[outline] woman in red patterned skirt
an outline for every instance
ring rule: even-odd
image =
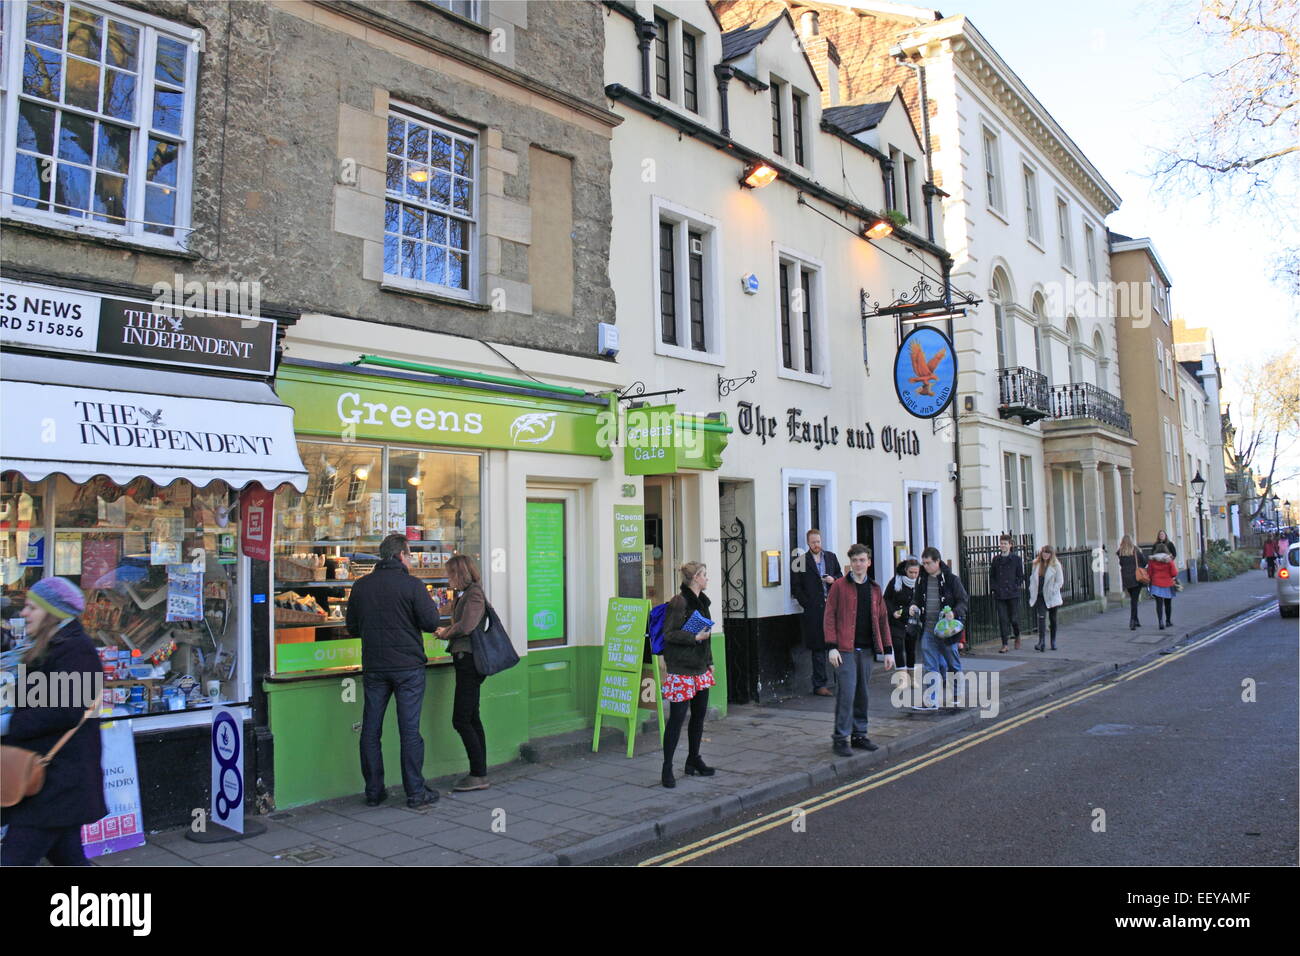
[[[704,763],[699,753],[710,688],[714,685],[710,625],[697,630],[687,628],[694,611],[709,622],[710,599],[703,593],[708,581],[707,567],[699,562],[688,562],[680,568],[682,583],[680,592],[669,601],[664,619],[664,651],[666,674],[662,696],[671,706],[663,742],[663,764],[661,781],[664,787],[671,788],[676,786],[672,763],[681,730],[689,711],[688,754],[685,769],[687,775],[712,776],[715,771]]]

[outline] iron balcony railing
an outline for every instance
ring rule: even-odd
[[[1046,376],[1025,366],[998,369],[999,409],[1004,418],[1014,416],[1020,417],[1026,425],[1051,414],[1050,389]]]
[[[1051,387],[1051,414],[1054,419],[1094,419],[1112,427],[1126,434],[1131,434],[1131,416],[1126,412],[1122,399],[1090,383],[1072,383]]]

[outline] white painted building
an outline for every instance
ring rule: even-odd
[[[1112,592],[1120,587],[1115,545],[1132,523],[1131,426],[1122,401],[1105,218],[1118,208],[1120,197],[1040,102],[966,17],[957,15],[899,32],[895,53],[925,71],[935,183],[944,190],[941,242],[955,257],[953,285],[985,300],[957,324],[963,526],[965,534],[1017,533],[1060,548],[1106,548]]]
[[[901,101],[885,108],[861,136],[823,122],[820,85],[786,14],[753,30],[724,34],[706,2],[612,4],[608,14],[605,72],[611,108],[624,118],[613,137],[612,189],[614,213],[610,262],[625,379],[645,382],[649,391],[680,387],[681,394],[648,399],[695,412],[722,411],[733,429],[719,469],[646,476],[639,491],[660,554],[648,566],[655,602],[676,592],[675,565],[701,557],[710,564],[713,600],[741,602],[727,611],[729,665],[744,672],[749,654],[758,692],[789,682],[781,663],[798,633],[790,585],[791,558],[816,526],[843,563],[848,546],[859,540],[874,549],[877,581],[886,582],[897,557],[933,544],[951,558],[957,544],[952,432],[906,413],[895,390],[893,366],[901,329],[895,319],[862,319],[861,292],[889,299],[915,287],[921,268],[935,281],[943,253],[920,237],[902,232],[870,242],[860,233],[886,206],[883,160],[890,143],[919,158],[921,147]],[[759,159],[779,170],[775,182],[749,189],[740,181]],[[743,529],[744,561],[734,550]]]

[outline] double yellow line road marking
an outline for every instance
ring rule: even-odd
[[[676,866],[689,862],[779,827],[789,825],[800,811],[806,816],[886,785],[1074,704],[1106,691],[1122,683],[1146,675],[1271,613],[1274,608],[1270,605],[1243,616],[1188,644],[1176,648],[1170,653],[1126,672],[1116,679],[1088,685],[1060,699],[1039,705],[1014,717],[956,739],[895,766],[872,774],[829,791],[803,803],[795,804],[707,837],[701,840],[640,862],[638,866]]]

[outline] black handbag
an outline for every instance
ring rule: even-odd
[[[516,665],[520,660],[507,633],[491,604],[487,602],[486,609],[481,625],[473,630],[471,637],[473,660],[477,672],[484,677],[491,676]]]

